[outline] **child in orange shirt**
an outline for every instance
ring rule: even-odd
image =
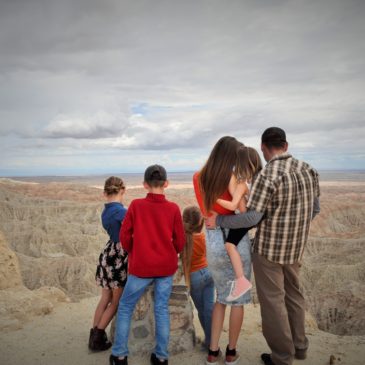
[[[185,279],[187,285],[190,291],[191,296],[198,313],[199,320],[203,329],[205,337],[203,346],[208,349],[210,344],[211,330],[211,320],[214,303],[214,282],[211,274],[208,269],[208,264],[206,256],[206,248],[205,235],[202,231],[204,222],[199,208],[195,206],[189,206],[183,210],[183,219],[186,241],[184,248],[181,255]]]

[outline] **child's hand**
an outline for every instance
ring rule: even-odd
[[[207,229],[215,229],[216,227],[216,218],[218,214],[215,212],[211,212],[211,216],[207,217],[205,217],[205,224]]]

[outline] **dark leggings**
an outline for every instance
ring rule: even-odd
[[[238,244],[241,240],[247,233],[252,227],[248,227],[250,228],[245,228],[229,229],[228,236],[226,236],[224,229],[222,229],[225,243],[228,242],[237,246]]]

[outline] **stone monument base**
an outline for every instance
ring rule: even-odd
[[[169,303],[170,315],[170,333],[169,352],[171,355],[186,351],[192,350],[195,345],[195,330],[193,324],[193,310],[187,287],[184,285],[173,285],[172,291]],[[150,354],[153,350],[155,346],[155,327],[153,302],[153,285],[148,287],[146,291],[137,304],[134,312],[130,330],[129,341],[129,349],[131,354]],[[115,327],[115,318],[111,324],[110,337],[113,342]]]

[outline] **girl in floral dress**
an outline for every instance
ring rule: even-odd
[[[122,179],[112,176],[105,181],[104,190],[104,195],[107,201],[101,217],[103,227],[109,235],[109,239],[101,253],[99,259],[95,277],[97,285],[101,287],[101,297],[95,311],[93,323],[93,327],[90,330],[89,345],[89,349],[93,351],[103,351],[109,349],[112,344],[108,339],[105,330],[117,311],[119,300],[122,294],[127,278],[127,254],[121,247],[119,240],[119,231],[127,210],[122,204],[125,191],[125,187]]]

